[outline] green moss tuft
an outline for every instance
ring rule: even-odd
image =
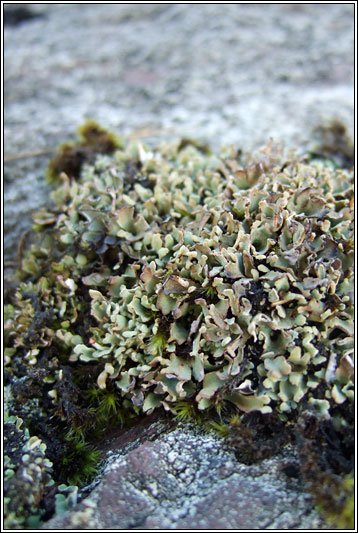
[[[173,404],[172,410],[176,418],[180,422],[187,422],[194,421],[200,423],[201,421],[201,415],[198,411],[196,406],[194,402],[189,400],[184,400],[182,401],[178,401]]]
[[[322,503],[319,507],[323,515],[331,526],[335,529],[351,530],[355,530],[355,501],[354,478],[352,474],[339,481],[338,486],[335,490],[337,497],[336,509],[333,510],[332,507]]]
[[[100,452],[93,446],[88,444],[79,438],[71,438],[67,437],[67,442],[64,450],[58,459],[60,465],[62,477],[68,485],[80,485],[92,479],[99,469],[101,457]]]

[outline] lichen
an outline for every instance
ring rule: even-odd
[[[37,437],[30,435],[28,428],[23,427],[23,419],[5,414],[4,427],[4,488],[5,492],[4,503],[4,529],[19,529],[36,528],[40,523],[46,512],[45,508],[41,505],[46,495],[54,488],[55,482],[53,478],[53,465],[46,455],[46,444]],[[76,503],[77,488],[73,486],[62,485],[61,491],[67,493],[62,495],[63,501],[69,508]]]
[[[185,418],[187,412],[236,411],[239,416],[257,412],[291,423],[306,409],[345,428],[344,407],[353,403],[353,172],[284,153],[270,144],[252,156],[242,156],[231,146],[215,156],[195,143],[185,141],[150,150],[140,143],[117,144],[116,153],[85,158],[75,170],[52,161],[51,171],[60,181],[52,194],[53,206],[41,209],[34,217],[35,240],[23,256],[19,286],[6,309],[5,333],[6,337],[5,366],[15,397],[24,410],[31,400],[16,384],[21,380],[39,384],[36,375],[41,371],[41,392],[36,401],[61,427],[86,437],[94,431],[101,435],[108,425],[122,423],[134,416],[161,408]]]

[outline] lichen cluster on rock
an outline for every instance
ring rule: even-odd
[[[4,459],[4,480],[7,491],[4,501],[5,527],[10,529],[14,526],[20,527],[25,524],[27,515],[36,515],[38,505],[43,495],[54,482],[52,478],[52,464],[46,456],[46,445],[36,436],[30,437],[28,429],[22,430],[22,419],[14,416],[5,418],[4,431],[5,454]]]
[[[178,402],[189,401],[200,411],[230,407],[242,412],[278,413],[282,420],[292,420],[306,408],[332,419],[338,429],[347,424],[340,408],[353,402],[353,172],[283,154],[270,144],[254,156],[240,156],[234,148],[224,149],[219,157],[188,141],[149,149],[139,143],[122,144],[113,155],[99,155],[94,163],[85,164],[77,180],[63,172],[58,175],[59,185],[52,194],[53,206],[41,210],[33,217],[37,236],[22,260],[21,283],[6,307],[6,334],[5,367],[12,383],[13,403],[35,401],[18,383],[37,383],[41,372],[41,393],[36,396],[40,417],[51,416],[73,432],[105,427],[109,421],[162,407],[175,413]],[[55,164],[60,172],[60,157]]]

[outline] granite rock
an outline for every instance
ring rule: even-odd
[[[254,465],[246,465],[238,462],[233,452],[223,446],[223,441],[217,435],[190,424],[167,425],[157,421],[146,429],[155,436],[149,440],[143,435],[120,449],[116,447],[119,443],[114,441],[107,453],[104,470],[98,483],[71,511],[57,516],[44,524],[42,529],[163,529],[220,529],[321,529],[324,525],[314,508],[311,497],[306,494],[299,479],[286,476],[282,465],[296,460],[296,453],[293,447],[287,447],[279,454]]]

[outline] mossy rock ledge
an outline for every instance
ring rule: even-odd
[[[191,527],[186,516],[172,502],[184,498],[185,487],[193,492],[182,508],[193,506],[192,516],[197,528],[225,528],[219,508],[227,509],[227,528],[248,527],[250,516],[248,503],[237,514],[223,502],[232,490],[248,494],[267,493],[267,502],[255,516],[256,523],[287,528],[320,527],[317,509],[332,527],[350,528],[353,520],[351,505],[354,440],[353,435],[353,295],[354,289],[353,170],[338,168],[335,161],[285,152],[271,143],[253,154],[243,154],[231,145],[217,153],[189,138],[154,149],[116,137],[92,121],[81,127],[79,142],[61,146],[49,167],[48,178],[53,185],[52,204],[34,214],[33,231],[21,258],[17,288],[8,291],[5,308],[6,452],[5,491],[7,529],[36,528],[55,515],[72,516],[63,528],[73,528],[77,519],[81,529],[96,527],[138,528]],[[91,525],[97,500],[87,497],[96,475],[110,483],[123,470],[123,484],[117,489],[135,500],[130,520],[119,507],[113,523],[97,517]],[[297,495],[297,509],[315,505],[310,524],[304,519],[295,525],[289,510],[296,494],[312,494],[310,504]],[[152,436],[128,445],[139,424],[156,428]],[[262,482],[270,464],[278,479],[256,486],[250,476],[257,467]],[[117,463],[108,460],[108,441],[122,446]],[[281,502],[279,484],[293,494]],[[103,486],[94,489],[101,507]],[[212,462],[212,476],[205,468],[205,457]],[[275,518],[282,502],[282,521]],[[230,465],[225,482],[225,462]],[[188,468],[192,459],[198,468]]]

